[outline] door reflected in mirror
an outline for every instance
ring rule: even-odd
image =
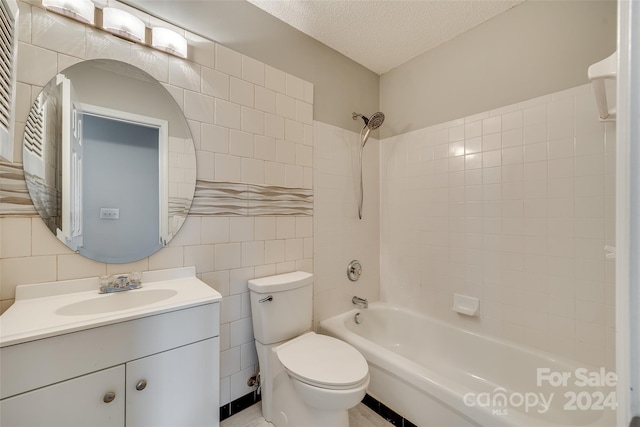
[[[92,60],[75,64],[55,76],[43,89],[34,102],[27,119],[23,145],[23,161],[26,182],[33,204],[47,226],[55,236],[72,250],[93,260],[111,263],[133,262],[151,255],[171,241],[186,219],[195,192],[196,160],[192,136],[182,112],[173,98],[162,85],[144,71],[125,63],[111,60]]]

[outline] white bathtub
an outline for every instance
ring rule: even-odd
[[[321,332],[348,342],[360,351],[369,362],[371,381],[367,393],[420,427],[443,426],[525,427],[594,426],[615,427],[615,386],[600,386],[615,383],[614,374],[599,368],[588,367],[528,348],[456,328],[444,322],[382,303],[370,303],[368,309],[357,309],[320,322]],[[359,312],[360,325],[355,323],[354,317]]]

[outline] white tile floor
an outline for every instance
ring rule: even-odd
[[[258,403],[221,422],[220,427],[274,427],[271,423],[266,422],[262,416],[261,407],[261,403]],[[350,427],[387,427],[392,425],[367,407],[361,403],[349,411]]]

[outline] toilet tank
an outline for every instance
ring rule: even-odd
[[[299,271],[279,275],[249,280],[248,285],[250,292],[252,319],[255,339],[262,344],[268,345],[293,338],[310,330],[312,325],[312,302],[313,296],[312,292],[313,274]]]

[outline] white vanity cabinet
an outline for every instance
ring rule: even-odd
[[[137,360],[126,364],[126,427],[143,427],[212,426],[219,416],[218,394],[218,385],[219,381],[217,369],[218,363],[211,363],[218,360],[219,350],[218,337],[207,340]]]
[[[0,401],[0,425],[5,426],[56,427],[89,426],[120,427],[124,425],[124,380],[125,370],[124,366],[118,366],[29,392]],[[113,393],[114,399],[108,404],[103,401],[108,398],[108,393]]]
[[[216,392],[218,380],[214,362],[219,351],[218,338],[210,339],[136,360],[119,366],[83,376],[6,399],[0,402],[0,425],[4,427],[18,426],[41,427],[142,427],[213,426],[218,417],[218,409]]]
[[[219,293],[217,297],[194,299],[192,294],[186,303],[167,305],[140,313],[78,327],[77,321],[72,326],[35,335],[33,339],[6,339],[0,347],[0,427],[217,427],[219,423]],[[188,281],[175,282],[178,295],[193,284]],[[7,319],[1,318],[0,331],[4,330]],[[215,292],[201,281],[198,285]]]

